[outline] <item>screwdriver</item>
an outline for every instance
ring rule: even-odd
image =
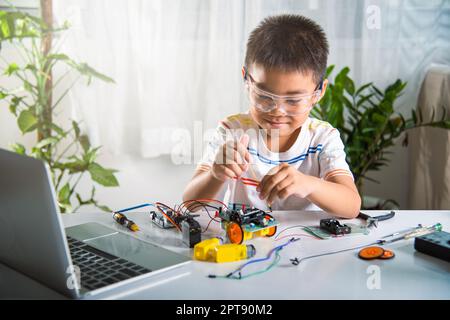
[[[113,212],[113,219],[130,230],[134,232],[137,231],[139,231],[139,227],[133,221],[128,219],[124,214],[117,212]]]
[[[421,227],[415,228],[410,232],[403,234],[399,237],[388,240],[380,240],[383,244],[386,243],[390,243],[395,242],[401,240],[405,240],[429,234],[437,231],[441,231],[442,227],[441,223],[436,223],[436,224],[426,227]]]

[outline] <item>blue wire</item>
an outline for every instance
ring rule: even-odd
[[[134,209],[143,208],[141,207],[156,206],[152,203],[147,203],[139,205],[133,207],[122,209],[118,211],[114,211],[117,213],[121,213],[129,211]]]
[[[265,258],[255,259],[248,262],[244,264],[240,267],[234,271],[228,274],[228,277],[234,274],[234,273],[242,271],[245,267],[251,264],[264,261],[269,260],[274,252],[283,249],[283,248],[291,243],[296,241],[300,239],[298,238],[292,238],[283,244],[273,248]]]

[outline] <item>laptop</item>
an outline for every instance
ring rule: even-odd
[[[28,276],[70,298],[84,298],[115,289],[157,274],[186,265],[190,262],[190,258],[179,254],[98,223],[87,223],[64,229],[58,208],[49,170],[42,161],[0,149],[0,262]]]

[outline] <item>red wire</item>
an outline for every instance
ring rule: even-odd
[[[159,202],[155,202],[155,205],[159,205],[164,207],[176,213],[178,214],[176,215],[180,215],[180,212],[163,203]]]
[[[159,203],[155,203],[156,207],[170,222],[181,232],[181,229],[169,216],[160,208]]]
[[[180,205],[180,211],[182,207],[184,207],[188,208],[190,203],[195,202],[213,202],[218,203],[222,205],[226,208],[228,209],[228,206],[224,203],[221,201],[214,199],[193,199],[185,201]]]

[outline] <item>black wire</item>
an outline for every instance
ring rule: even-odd
[[[210,218],[210,220],[206,227],[202,232],[203,233],[207,231],[212,221],[220,222],[221,221],[217,221],[213,218],[211,218],[211,217],[208,210],[205,208],[206,212],[207,210],[208,215]]]
[[[293,226],[286,228],[282,230],[276,235],[274,239],[278,238],[282,233],[290,229],[302,227],[303,228],[307,227],[308,226],[300,225],[297,225]]]
[[[203,233],[207,231],[212,221],[218,222],[218,223],[222,222],[220,220],[216,220],[215,217],[211,216],[210,211],[207,209],[210,208],[214,209],[217,211],[221,209],[206,202],[199,201],[195,200],[196,201],[189,200],[184,202],[178,207],[181,208],[185,202],[190,202],[189,204],[184,207],[182,212],[180,212],[184,215],[189,215],[189,213],[191,209],[195,209],[199,207],[202,207],[207,213],[210,220],[206,228],[202,231],[201,232]]]
[[[195,209],[198,207],[196,206],[208,207],[212,208],[216,210],[219,210],[220,208],[209,204],[207,203],[202,202],[198,201],[194,201],[186,206],[185,210],[189,210],[190,211],[191,209]],[[192,208],[192,206],[193,205],[196,207]]]
[[[194,201],[186,206],[184,211],[186,214],[186,211],[190,211],[191,209],[195,209],[200,206],[204,208],[207,207],[212,208],[216,210],[218,210],[221,208],[199,201]],[[192,208],[192,206],[193,205],[196,207]]]

